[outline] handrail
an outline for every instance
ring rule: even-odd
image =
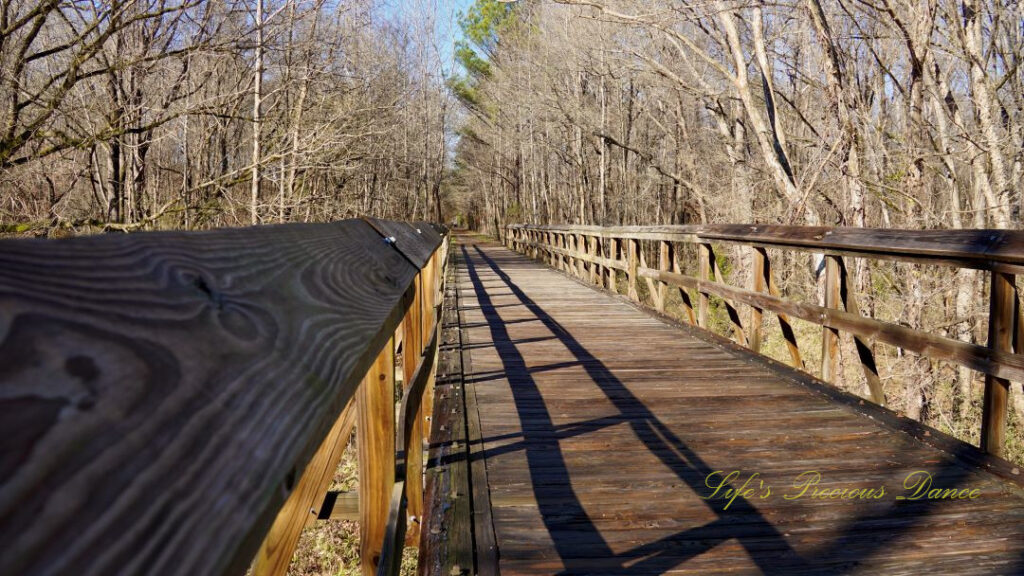
[[[721,298],[727,309],[734,341],[759,353],[764,310],[775,312],[789,352],[791,367],[806,369],[791,323],[791,316],[822,326],[822,380],[836,382],[839,331],[852,334],[873,402],[886,404],[874,357],[874,342],[890,344],[934,359],[948,361],[986,374],[980,448],[997,457],[1003,453],[1010,381],[1024,381],[1024,357],[1013,343],[1024,342],[1024,322],[1018,322],[1020,313],[1014,275],[1024,272],[1024,231],[998,230],[906,230],[780,226],[774,225],[633,226],[611,227],[568,225],[513,225],[506,227],[505,242],[512,249],[543,260],[557,268],[616,292],[619,272],[625,273],[629,298],[639,302],[638,279],[646,280],[654,308],[663,313],[668,286],[678,288],[683,305],[683,321],[706,329],[710,295]],[[950,266],[990,271],[989,344],[983,346],[928,333],[861,315],[843,256]],[[822,256],[825,276],[825,305],[792,302],[782,297],[775,280],[766,248],[812,252]],[[748,289],[726,284],[712,242],[722,242],[747,246],[752,250],[754,275]],[[698,276],[684,274],[675,244],[689,244],[698,247]],[[648,266],[640,242],[657,243],[658,264]],[[751,307],[750,319],[745,327],[736,306],[741,304]]]
[[[768,247],[775,247],[842,255],[947,265],[985,270],[998,269],[1013,273],[1024,273],[1024,231],[988,229],[966,230],[922,230],[787,226],[775,225],[674,225],[606,227],[582,225],[563,225],[541,226],[511,225],[508,230],[524,229],[610,238],[694,243],[712,240]]]
[[[420,345],[436,327],[448,241],[445,229],[426,223],[407,224],[378,220],[350,220],[326,224],[298,224],[196,232],[163,232],[97,236],[58,240],[7,240],[0,242],[0,421],[6,443],[0,462],[0,537],[5,541],[0,573],[77,573],[239,574],[256,558],[254,574],[284,573],[303,527],[316,519],[333,472],[354,425],[374,431],[360,438],[360,476],[360,512],[382,536],[389,519],[370,504],[378,492],[392,492],[379,470],[394,464],[394,358],[396,342],[401,342],[407,383],[415,376],[417,387],[405,394],[420,425],[404,431],[403,446],[421,444],[430,407],[431,372],[436,352]],[[355,403],[355,397],[390,400],[390,424]],[[364,525],[361,537],[368,574],[382,544]],[[362,452],[363,442],[391,432],[391,456]],[[420,473],[412,449],[402,455],[410,478]]]

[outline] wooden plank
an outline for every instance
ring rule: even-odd
[[[399,410],[397,442],[395,446],[396,462],[394,480],[388,511],[386,527],[376,572],[378,576],[397,576],[400,572],[407,531],[411,525],[416,527],[418,523],[410,523],[408,518],[409,486],[411,482],[420,483],[422,470],[408,467],[410,455],[421,453],[421,437],[415,432],[422,427],[421,409],[433,371],[438,344],[436,330],[425,350],[421,363],[404,392]]]
[[[988,348],[996,352],[1012,352],[1012,341],[1016,328],[1018,303],[1016,299],[1015,279],[1013,275],[991,272]],[[991,454],[1000,456],[1004,453],[1009,390],[1009,380],[992,374],[986,374],[983,404],[981,439],[981,448]]]
[[[329,491],[326,495],[317,516],[317,520],[346,520],[356,522],[359,520],[359,499],[357,490],[343,492],[339,491]]]
[[[381,560],[381,551],[387,527],[392,492],[395,482],[395,386],[394,371],[395,367],[393,343],[389,342],[377,358],[373,366],[367,373],[360,387],[357,402],[357,439],[360,511],[360,555],[363,574],[374,575]]]
[[[763,247],[779,247],[837,255],[956,266],[1020,274],[1024,268],[1024,232],[1013,230],[916,230],[765,225],[704,225],[599,227],[595,226],[545,226],[538,229],[596,235],[600,237],[693,243],[716,241],[734,242]]]
[[[247,568],[305,468],[354,394],[364,373],[397,328],[404,311],[403,296],[417,271],[362,220],[327,224],[289,225],[190,233],[170,232],[93,236],[56,241],[6,240],[0,250],[0,426],[5,432],[5,461],[0,488],[0,536],[4,543],[3,574],[73,573],[83,575],[116,573],[207,574],[240,573]]]
[[[477,386],[473,383],[468,383],[465,388],[466,436],[470,468],[473,527],[475,544],[475,574],[482,576],[499,576],[498,548],[496,540],[486,461],[483,437],[480,422],[479,402],[477,398]]]
[[[380,560],[375,572],[376,576],[396,576],[400,574],[401,568],[403,546],[399,543],[404,541],[407,527],[406,518],[407,512],[406,508],[407,500],[404,480],[395,481],[392,489],[387,520],[388,530],[381,549]]]
[[[329,487],[350,439],[355,421],[355,403],[350,401],[303,472],[296,487],[282,507],[256,555],[252,571],[253,576],[266,576],[286,574],[303,530],[323,514],[322,507]]]
[[[704,227],[697,233],[700,238],[732,241],[768,246],[797,248],[802,250],[824,252],[833,251],[837,254],[907,261],[940,263],[989,270],[997,263],[1015,266],[1024,265],[1024,232],[1013,230],[918,230],[779,226],[773,225],[714,225]]]
[[[384,220],[375,218],[366,217],[362,219],[369,224],[384,238],[390,242],[418,269],[425,265],[429,257],[440,243],[440,238],[432,228],[425,226],[419,227],[408,223]]]
[[[693,242],[697,240],[696,235],[702,228],[698,226],[680,226],[666,225],[644,226],[612,226],[606,227],[587,225],[564,225],[532,226],[514,225],[509,228],[518,229],[528,228],[553,231],[568,234],[587,234],[609,239],[614,238],[622,240],[662,240],[678,242]]]
[[[404,339],[406,343],[402,353],[403,387],[407,390],[413,382],[422,360],[423,345],[422,341],[423,325],[428,322],[423,316],[426,294],[430,289],[424,284],[430,282],[422,270],[415,280],[416,296],[403,323]],[[423,514],[423,501],[422,484],[408,482],[407,513],[418,520]],[[408,465],[412,471],[409,478],[418,477],[417,474],[422,474],[423,466],[422,452],[418,451],[408,456]],[[419,540],[418,523],[407,534],[411,545]],[[414,432],[422,439],[423,429],[421,424]]]
[[[470,359],[461,339],[460,314],[457,283],[449,281],[447,285],[441,349],[430,442],[430,452],[425,494],[425,515],[421,536],[418,574],[446,574],[461,573],[474,565],[472,514],[469,497],[468,446],[465,440],[466,431],[463,386],[462,358]],[[455,278],[456,268],[454,264],[446,273],[449,278]]]

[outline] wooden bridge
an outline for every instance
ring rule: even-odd
[[[502,244],[467,234],[450,241],[442,227],[371,220],[190,234],[156,234],[0,244],[0,539],[0,574],[227,573],[284,574],[301,529],[323,517],[359,517],[364,573],[397,574],[404,543],[418,546],[421,574],[592,574],[737,573],[1024,574],[1024,485],[1019,468],[1003,459],[1010,383],[1024,381],[1024,357],[1015,349],[1024,331],[1014,279],[1024,266],[1024,233],[1000,231],[917,232],[763,227],[510,227]],[[990,340],[984,347],[862,316],[843,260],[849,256],[985,270],[991,279]],[[981,446],[975,447],[888,410],[873,355],[880,342],[986,374]],[[853,334],[869,398],[855,397],[805,372],[808,354],[792,327],[794,317],[822,325],[820,374],[836,378],[839,333]],[[776,250],[823,255],[825,306],[787,299],[777,285],[771,261]],[[327,481],[355,427],[361,483],[357,494],[327,493]],[[726,285],[721,245],[748,247],[757,272],[750,287]],[[783,334],[787,364],[758,354],[770,328]],[[728,338],[711,332],[713,297],[728,311]]]

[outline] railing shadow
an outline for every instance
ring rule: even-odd
[[[738,497],[726,511],[724,499],[702,501],[717,516],[714,521],[615,554],[576,496],[559,441],[627,421],[646,449],[652,453],[688,487],[698,494],[706,494],[705,478],[715,470],[671,430],[602,363],[514,282],[502,268],[513,267],[522,259],[517,255],[505,262],[498,262],[474,244],[474,255],[461,245],[462,259],[511,387],[522,428],[522,441],[486,450],[486,457],[524,449],[540,514],[566,570],[562,573],[594,573],[592,558],[608,559],[609,565],[600,569],[601,573],[632,574],[666,572],[726,541],[736,539],[763,574],[820,574],[841,573],[852,569],[928,515],[934,501],[895,501],[886,509],[853,518],[838,529],[838,536],[810,558],[798,555],[778,528],[771,524],[750,501]],[[571,354],[609,401],[619,410],[621,414],[556,427],[530,370],[500,316],[477,268],[483,266],[492,271]],[[962,485],[970,470],[949,460],[931,470],[937,486],[950,487]],[[899,529],[864,537],[881,522],[900,517]],[[571,539],[566,536],[565,517],[572,520]],[[743,516],[742,524],[735,521],[737,516]]]
[[[515,380],[512,391],[523,428],[523,442],[540,514],[553,537],[554,544],[568,573],[588,572],[593,566],[579,555],[582,550],[589,557],[614,558],[619,564],[608,568],[613,572],[627,574],[665,571],[733,537],[714,522],[643,546],[622,554],[614,554],[574,493],[556,429],[542,397],[521,353],[513,345],[499,349],[500,358],[509,378]],[[512,292],[578,360],[590,377],[620,412],[631,414],[627,421],[648,450],[653,453],[692,490],[703,494],[705,478],[714,471],[664,425],[607,367],[588,351],[516,285],[493,259],[476,247],[476,255],[510,288]],[[776,541],[776,549],[767,554],[764,545],[747,546],[747,552],[763,572],[780,574],[806,567],[805,561],[791,549],[780,533],[758,513],[748,501],[738,498],[727,512],[723,501],[711,500],[705,502],[721,518],[729,514],[742,514],[751,517],[760,542],[767,538]],[[505,324],[497,313],[477,271],[477,263],[463,245],[463,263],[470,277],[494,342],[511,341]],[[563,527],[551,520],[569,515],[574,521],[572,542],[555,536]],[[541,469],[539,458],[543,458],[544,479],[536,477]],[[581,426],[579,431],[585,434],[596,426]],[[677,544],[685,540],[696,545],[682,547]],[[551,483],[552,475],[564,481]],[[619,423],[613,418],[603,425]],[[642,559],[628,567],[624,563]]]

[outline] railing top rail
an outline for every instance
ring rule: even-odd
[[[116,572],[200,574],[242,573],[313,453],[354,394],[364,374],[399,325],[410,302],[417,269],[398,249],[435,250],[440,243],[436,228],[417,242],[389,243],[364,220],[331,223],[284,225],[199,232],[170,232],[96,236],[59,240],[8,240],[0,242],[0,422],[7,455],[0,460],[0,536],[6,544],[1,572],[105,574]]]
[[[429,223],[425,222],[408,223],[367,217],[363,219],[372,226],[380,235],[393,240],[395,247],[417,267],[422,268],[436,248],[440,245],[442,236],[441,232]]]
[[[510,228],[627,238],[687,242],[696,242],[712,240],[843,254],[864,257],[905,260],[923,260],[965,267],[986,269],[1000,264],[1015,267],[1024,266],[1024,231],[983,229],[936,230],[910,230],[844,227],[822,227],[767,225],[685,225],[604,227],[596,226],[533,226],[515,225]]]

